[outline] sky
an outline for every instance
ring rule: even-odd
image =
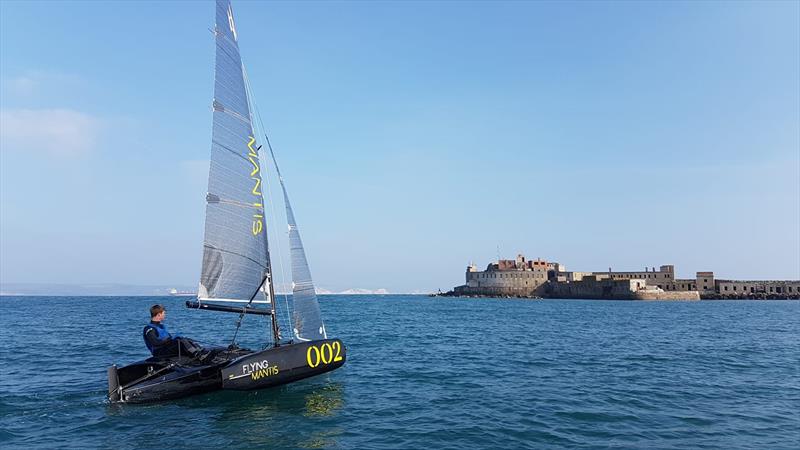
[[[253,90],[288,187],[317,287],[334,291],[359,288],[404,292],[446,290],[463,283],[465,267],[523,254],[565,264],[570,271],[631,270],[674,263],[679,278],[710,269],[721,279],[800,279],[800,2],[233,2],[241,51]],[[195,286],[199,279],[210,138],[214,45],[213,2],[27,2],[0,0],[0,281],[7,283],[112,283]],[[285,237],[285,225],[270,224],[271,239]]]

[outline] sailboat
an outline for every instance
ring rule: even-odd
[[[267,229],[259,140],[256,136],[252,97],[239,49],[233,11],[229,0],[217,0],[215,34],[216,52],[212,139],[201,274],[197,298],[186,302],[186,306],[199,311],[238,313],[233,341],[229,346],[208,349],[202,358],[185,355],[166,358],[153,357],[122,367],[108,367],[109,398],[112,402],[139,403],[168,400],[215,390],[252,390],[278,386],[331,371],[343,365],[346,359],[346,349],[341,340],[327,337],[305,252],[283,178],[266,134],[264,138],[281,187],[287,220],[292,279],[292,309],[286,337],[279,323]],[[235,342],[242,320],[247,314],[270,317],[263,350],[241,349]]]

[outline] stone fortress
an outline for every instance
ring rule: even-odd
[[[457,287],[445,295],[466,296],[500,296],[599,299],[662,300],[737,299],[800,299],[800,280],[788,281],[763,280],[759,281],[716,279],[713,272],[697,272],[694,279],[677,279],[673,265],[661,265],[657,271],[654,267],[639,271],[621,271],[585,272],[568,271],[563,264],[538,260],[528,260],[521,254],[514,260],[499,260],[495,263],[490,263],[484,271],[479,271],[474,264],[468,265],[466,273],[466,284]]]

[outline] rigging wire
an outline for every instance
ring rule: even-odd
[[[282,177],[277,169],[277,165],[271,143],[264,127],[257,105],[255,107],[257,119],[260,124],[261,130],[264,136],[279,178],[282,185],[283,183]],[[288,294],[284,291],[284,301],[286,306],[287,324],[292,332],[293,333],[294,326],[293,326],[289,309]],[[285,284],[286,276],[284,270],[284,266],[281,257],[279,261],[280,270]],[[271,207],[274,216],[274,202],[271,202]],[[288,229],[286,233],[288,238],[289,233]],[[294,286],[294,282],[292,282],[292,286]]]
[[[251,115],[251,120],[254,111],[257,123],[251,121],[252,125],[258,128],[260,132],[264,136],[273,161],[275,165],[276,172],[279,178],[281,177],[280,173],[277,169],[277,164],[269,138],[266,129],[263,124],[259,108],[258,108],[244,63],[242,63],[243,76],[245,84],[245,87],[249,94],[249,100],[252,106]],[[280,239],[276,239],[275,241],[278,252],[278,264],[283,284],[284,291],[283,295],[287,320],[287,324],[291,334],[293,329],[287,291],[286,290],[286,283],[287,279],[283,262],[283,255],[280,244]],[[277,215],[275,211],[275,203],[271,187],[271,183],[263,183],[267,185],[267,189],[272,217],[277,219]],[[275,281],[273,276],[272,283]],[[274,302],[278,299],[272,299]]]
[[[245,96],[250,108],[250,118],[251,129],[254,127],[253,120],[252,108],[254,101],[249,85],[244,64],[240,57],[241,65],[245,90]],[[275,279],[272,276],[272,264],[269,262],[270,271],[269,278],[265,277],[265,281],[269,280],[273,284]],[[265,241],[266,239],[265,245],[267,249],[268,257],[269,259],[269,251],[268,234],[265,229]],[[272,336],[273,344],[277,344],[278,338],[274,333],[268,333]],[[269,319],[265,316],[265,321],[268,327],[271,325],[270,321],[276,319],[273,317]],[[268,187],[268,197],[270,198],[270,202],[272,201],[271,192]],[[262,184],[269,185],[264,178],[262,175]],[[270,302],[274,302],[275,298],[269,298]],[[265,289],[265,296],[270,297]],[[260,149],[260,145],[257,149],[257,153]],[[262,194],[262,205],[264,203]],[[256,132],[253,130],[254,136]],[[240,314],[240,322],[242,318]],[[239,326],[237,323],[237,331]]]

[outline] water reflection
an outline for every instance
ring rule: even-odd
[[[313,432],[307,440],[298,443],[298,448],[310,449],[331,448],[337,445],[336,437],[342,434],[342,430],[338,428],[330,430]]]
[[[306,395],[306,410],[304,414],[306,417],[317,416],[330,416],[341,408],[343,404],[343,387],[341,383],[331,383],[323,386],[319,389],[313,391]]]
[[[267,448],[327,448],[337,446],[336,437],[344,432],[331,421],[344,406],[344,387],[341,383],[318,379],[305,381],[271,389],[245,392],[223,391],[186,400],[185,405],[202,411],[199,415],[204,416],[200,420],[223,435],[228,434],[236,446]],[[243,424],[247,424],[248,433],[241,433]]]

